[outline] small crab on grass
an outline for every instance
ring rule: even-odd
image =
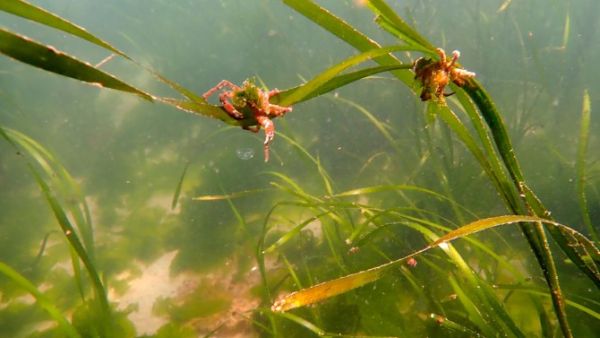
[[[460,51],[454,51],[450,60],[447,59],[445,51],[437,47],[436,52],[439,56],[440,60],[436,61],[430,58],[426,58],[422,57],[416,60],[413,66],[413,70],[415,74],[415,79],[418,79],[423,88],[420,95],[422,101],[433,99],[440,103],[445,103],[445,97],[454,93],[444,93],[444,89],[451,81],[455,84],[460,87],[464,86],[467,80],[475,76],[475,73],[457,67],[456,62],[460,55]]]
[[[219,94],[219,99],[225,111],[232,117],[237,120],[252,119],[256,124],[242,127],[253,132],[258,132],[262,126],[265,132],[264,151],[265,162],[269,161],[269,147],[275,135],[275,129],[271,118],[282,116],[286,113],[292,111],[292,107],[284,107],[270,103],[270,98],[280,92],[276,89],[265,91],[256,86],[253,80],[247,79],[240,87],[227,80],[223,80],[202,95],[206,100],[213,94],[224,88],[231,89],[223,91]]]

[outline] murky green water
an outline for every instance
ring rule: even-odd
[[[65,206],[86,200],[93,231],[94,263],[107,290],[111,306],[122,315],[114,330],[125,336],[170,337],[308,337],[318,335],[305,320],[329,334],[353,336],[433,337],[485,335],[504,330],[526,336],[561,335],[543,275],[523,233],[513,224],[455,241],[460,261],[437,248],[416,257],[417,266],[402,265],[378,281],[314,306],[292,311],[292,318],[270,312],[271,303],[283,294],[378,265],[414,252],[428,243],[427,230],[439,235],[476,219],[511,214],[473,156],[441,119],[433,120],[416,94],[385,72],[294,106],[293,112],[275,120],[276,132],[269,163],[263,162],[262,131],[257,134],[116,91],[99,88],[45,72],[2,56],[0,60],[0,126],[24,133],[46,148],[73,177],[80,194],[50,185]],[[567,1],[505,1],[501,11],[502,1],[388,1],[406,21],[436,46],[461,51],[460,65],[475,73],[501,112],[528,183],[556,220],[589,235],[578,200],[576,163],[584,90],[590,91],[591,113],[585,187],[590,218],[597,230],[600,213],[600,120],[597,113],[600,108],[600,4],[593,0]],[[285,89],[298,85],[356,53],[353,48],[277,0],[132,1],[43,0],[34,3],[80,25],[166,77],[200,94],[224,79],[240,84],[253,75],[270,87]],[[67,240],[28,166],[27,158],[2,138],[0,144],[0,260],[30,280],[84,336],[94,336],[87,323],[98,319],[92,310],[83,309],[94,293],[87,274],[82,269],[81,297]],[[600,330],[600,291],[550,240],[567,306],[569,322],[575,336],[590,337]],[[0,337],[62,337],[51,317],[24,291],[5,275],[0,276]],[[110,53],[78,39],[1,12],[0,25],[97,64]],[[322,5],[384,46],[399,43],[373,22],[373,13],[355,1],[319,1]],[[174,97],[178,95],[138,65],[116,57],[101,68],[153,94]],[[469,278],[476,278],[504,310],[498,311],[469,291]],[[448,106],[474,131],[453,95]],[[261,252],[283,237],[288,242],[266,253]],[[396,54],[409,63],[421,54]],[[355,189],[366,189],[349,197],[334,196]],[[519,330],[506,329],[505,313]],[[474,272],[465,274],[458,262],[462,261]],[[439,194],[404,188],[411,185]],[[180,194],[173,200],[182,177]]]

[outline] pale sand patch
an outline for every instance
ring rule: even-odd
[[[161,326],[167,323],[167,319],[153,315],[152,310],[155,301],[160,297],[171,297],[175,296],[177,291],[189,277],[180,275],[173,278],[170,275],[170,266],[178,251],[173,251],[163,255],[151,264],[146,267],[141,267],[142,275],[128,282],[129,288],[123,295],[119,296],[111,288],[109,299],[118,302],[118,309],[124,309],[133,304],[137,304],[137,309],[129,314],[129,318],[134,324],[138,335],[151,334],[155,333]]]

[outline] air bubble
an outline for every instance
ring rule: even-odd
[[[244,160],[249,160],[253,158],[255,154],[254,149],[250,148],[240,148],[236,150],[236,154],[239,159]]]

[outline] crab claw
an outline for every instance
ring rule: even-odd
[[[272,141],[275,135],[275,131],[273,122],[266,116],[261,115],[256,118],[258,122],[265,131],[264,150],[264,154],[265,162],[268,162],[269,158],[269,148]]]

